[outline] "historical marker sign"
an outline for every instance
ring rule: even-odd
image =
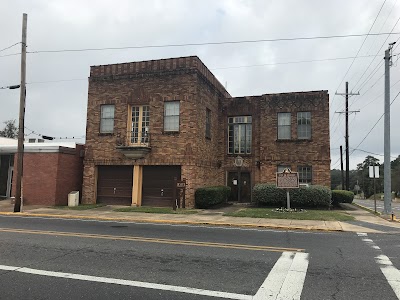
[[[299,188],[299,181],[298,172],[293,172],[284,170],[284,172],[280,173],[276,173],[276,186],[279,188],[286,188],[284,189],[293,188]]]

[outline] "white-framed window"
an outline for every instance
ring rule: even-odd
[[[149,141],[149,133],[150,117],[150,113],[149,106],[145,105],[146,106],[131,106],[131,131],[129,135],[130,141],[131,144],[135,144],[148,143]]]
[[[278,165],[277,167],[277,171],[278,173],[282,173],[285,169],[291,169],[291,166],[289,165]]]
[[[311,112],[298,112],[297,115],[297,138],[300,139],[311,139]]]
[[[291,139],[291,113],[279,113],[277,114],[278,120],[278,139]]]
[[[206,138],[212,139],[211,138],[211,110],[207,108],[206,109],[206,121],[205,134]]]
[[[299,183],[304,183],[311,184],[312,182],[312,167],[310,166],[298,166],[299,179]]]
[[[180,107],[180,102],[178,101],[167,101],[169,102],[164,102],[164,131],[173,132],[179,132],[179,127]]]
[[[113,105],[102,105],[101,108],[100,130],[100,133],[113,133],[114,125],[114,120],[115,106]]]
[[[228,117],[228,154],[251,154],[252,132],[252,116],[239,116],[235,117]]]

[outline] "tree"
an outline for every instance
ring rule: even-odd
[[[383,170],[380,164],[378,159],[372,156],[368,155],[363,162],[357,165],[357,176],[361,189],[364,193],[365,197],[368,198],[374,194],[374,190],[373,179],[369,177],[369,167],[374,165],[379,166],[380,172],[380,178],[375,179],[376,181],[376,192],[378,193],[383,192]]]
[[[392,181],[391,179],[392,185],[392,191],[395,191],[397,197],[399,196],[400,192],[400,154],[396,159],[391,162],[391,169]]]
[[[17,138],[18,134],[18,129],[15,124],[16,121],[14,120],[8,120],[2,123],[6,124],[6,125],[3,130],[0,130],[0,136],[2,137],[13,138]]]

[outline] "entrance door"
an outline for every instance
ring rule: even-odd
[[[181,166],[143,166],[143,173],[142,206],[149,206],[172,207],[173,199],[173,191],[174,177],[176,177],[179,181],[181,177]]]
[[[114,205],[131,205],[132,201],[133,170],[133,166],[98,166],[97,196],[97,203],[102,203]]]
[[[238,180],[238,172],[229,172],[228,175],[228,181],[227,185],[232,188],[231,189],[231,193],[229,199],[229,201],[238,201],[238,185],[240,184],[241,189],[241,193],[240,202],[251,202],[251,181],[250,172],[241,172],[240,175],[240,183]]]

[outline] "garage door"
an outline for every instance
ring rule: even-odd
[[[97,203],[111,204],[116,205],[131,205],[132,201],[133,170],[133,166],[98,166],[97,198]]]
[[[181,177],[181,166],[143,166],[143,178],[142,201],[142,206],[153,206],[172,207],[173,199],[173,190],[174,176],[179,180]]]

